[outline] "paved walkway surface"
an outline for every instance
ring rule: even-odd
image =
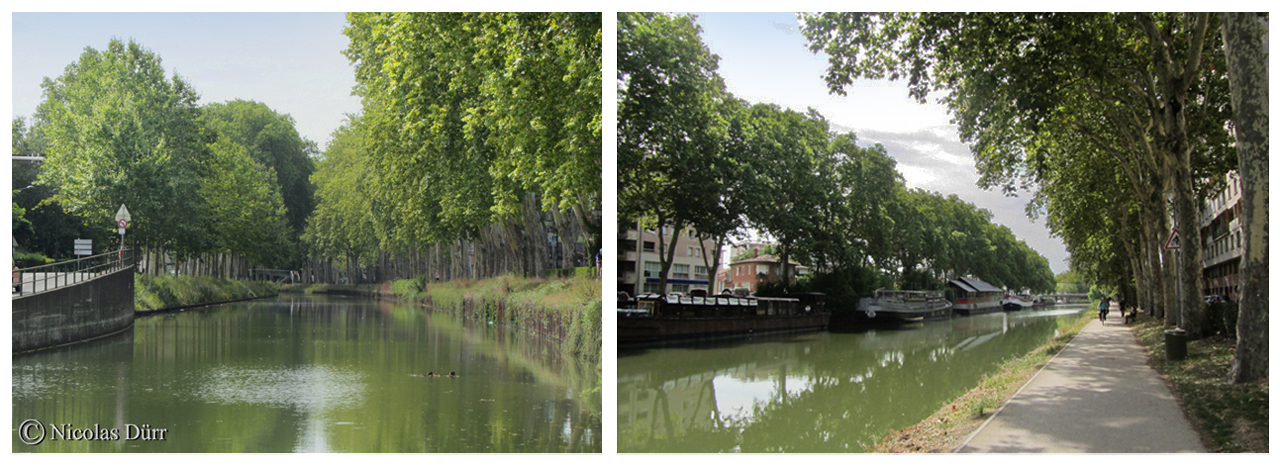
[[[1145,362],[1146,356],[1136,337],[1114,310],[1106,323],[1094,320],[1037,375],[962,446],[958,452],[991,453],[1142,453],[1205,452],[1198,436],[1187,421],[1168,388]]]

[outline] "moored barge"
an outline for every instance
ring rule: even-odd
[[[778,332],[820,330],[828,326],[830,315],[825,309],[824,295],[820,293],[804,293],[785,298],[754,297],[723,294],[710,296],[682,296],[669,299],[656,295],[642,295],[633,299],[620,295],[618,306],[618,345],[633,345],[656,344],[706,339],[747,336]]]
[[[862,298],[857,303],[855,315],[861,320],[873,323],[892,324],[951,318],[952,312],[952,303],[945,299],[941,291],[918,291],[877,289],[872,297]]]
[[[949,292],[952,296],[953,309],[956,314],[964,316],[983,314],[1002,310],[1001,300],[1004,294],[1003,290],[973,277],[964,277],[948,281]]]

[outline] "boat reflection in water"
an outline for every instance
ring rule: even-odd
[[[888,431],[913,425],[977,384],[978,379],[1008,358],[1020,356],[1035,348],[1055,333],[1060,319],[1075,319],[1082,307],[1008,314],[1002,313],[913,324],[891,330],[871,330],[849,333],[818,332],[756,339],[746,342],[621,353],[618,364],[618,447],[620,452],[863,452]]]

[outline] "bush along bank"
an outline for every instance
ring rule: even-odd
[[[504,276],[485,280],[456,280],[445,282],[427,282],[424,278],[395,281],[388,290],[402,300],[460,313],[466,318],[499,325],[510,325],[527,332],[544,336],[560,343],[562,351],[596,362],[600,362],[602,347],[602,298],[599,280],[580,276],[563,279],[537,279]]]
[[[991,415],[1008,400],[1055,355],[1063,349],[1096,315],[1086,312],[1077,319],[1060,321],[1057,335],[1024,356],[1007,361],[992,373],[984,376],[976,387],[955,400],[945,404],[932,415],[916,425],[893,431],[878,441],[871,451],[878,453],[900,453],[913,452],[948,453],[953,451]]]
[[[134,277],[135,289],[134,298],[135,310],[142,312],[156,312],[239,300],[260,298],[274,296],[278,293],[278,285],[272,282],[240,281],[212,277],[194,276],[145,275],[136,273]]]
[[[1150,364],[1165,377],[1172,391],[1210,452],[1246,452],[1269,453],[1269,379],[1243,384],[1231,384],[1228,376],[1235,354],[1234,320],[1235,302],[1211,306],[1222,309],[1210,309],[1210,314],[1216,313],[1225,317],[1220,333],[1198,340],[1187,342],[1186,357],[1178,361],[1169,361],[1166,352],[1164,331],[1172,328],[1157,320],[1141,315],[1134,326],[1139,340],[1148,350]]]

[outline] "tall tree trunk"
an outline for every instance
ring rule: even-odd
[[[1228,65],[1239,160],[1240,185],[1242,197],[1241,222],[1243,237],[1243,251],[1239,273],[1240,293],[1236,351],[1230,373],[1231,383],[1244,383],[1269,378],[1268,240],[1269,166],[1269,117],[1268,22],[1255,13],[1222,13],[1224,42]]]

